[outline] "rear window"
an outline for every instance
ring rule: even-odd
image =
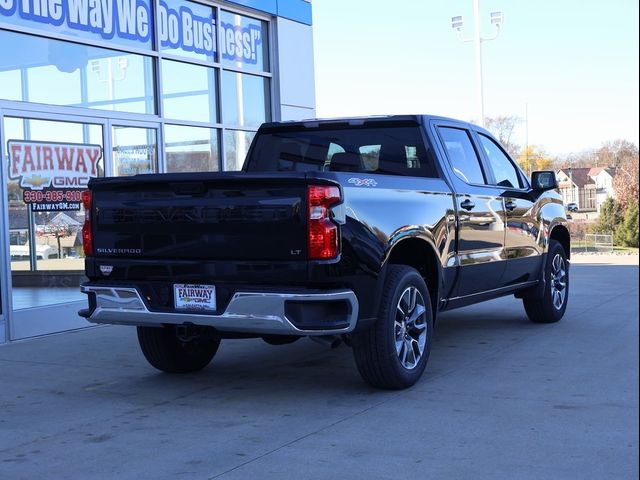
[[[272,133],[259,133],[245,167],[250,172],[297,171],[333,171],[371,173],[429,177],[438,177],[433,154],[425,145],[419,127],[384,127],[376,128],[365,127],[342,129],[305,129]]]

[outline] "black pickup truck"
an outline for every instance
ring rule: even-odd
[[[79,314],[94,323],[136,325],[141,349],[150,364],[165,372],[192,372],[203,368],[212,360],[222,339],[261,337],[270,344],[285,344],[306,336],[334,345],[341,340],[352,347],[359,372],[367,383],[380,388],[405,388],[419,380],[428,360],[438,313],[505,295],[522,299],[527,315],[533,322],[548,323],[562,319],[568,301],[570,236],[554,172],[534,172],[530,181],[488,132],[472,124],[435,116],[391,116],[387,117],[303,121],[263,124],[255,136],[242,172],[162,174],[93,179],[83,199],[86,216],[83,235],[88,282],[81,287],[90,305]]]

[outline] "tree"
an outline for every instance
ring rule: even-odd
[[[551,169],[554,162],[552,158],[540,147],[533,145],[529,145],[523,150],[517,158],[517,162],[526,173],[530,175],[532,171],[548,170]]]
[[[599,167],[619,167],[631,160],[635,160],[637,166],[638,156],[639,154],[637,146],[633,143],[623,139],[618,139],[605,142],[602,145],[596,152],[596,160]]]
[[[639,168],[638,157],[625,159],[617,168],[613,183],[614,195],[619,203],[625,208],[633,202],[637,202],[639,194]]]
[[[520,149],[519,146],[512,142],[512,137],[515,127],[521,122],[520,118],[512,115],[508,116],[486,117],[485,122],[486,127],[499,141],[512,158],[516,158]]]
[[[575,168],[586,167],[590,167],[595,165],[595,152],[592,150],[584,150],[586,151],[573,152],[565,156],[558,159],[555,165],[556,169],[562,169],[570,167]]]
[[[70,236],[75,233],[71,226],[67,224],[55,224],[53,225],[45,225],[43,229],[37,232],[37,234],[46,236],[50,236],[56,239],[57,245],[58,259],[63,258],[63,254],[62,250],[61,241],[62,238]]]
[[[637,200],[633,200],[628,206],[625,213],[623,221],[618,227],[614,233],[614,240],[616,245],[619,245],[638,248],[639,244],[639,213]]]
[[[602,205],[598,222],[594,228],[594,233],[613,234],[622,223],[624,219],[624,211],[621,205],[613,198],[608,197]]]
[[[557,168],[574,167],[619,167],[624,165],[633,160],[637,163],[638,159],[638,147],[633,143],[626,140],[619,139],[603,142],[598,149],[589,149],[571,153],[559,159],[556,165]]]

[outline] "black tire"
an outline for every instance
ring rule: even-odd
[[[542,297],[537,299],[531,298],[527,298],[523,299],[524,307],[528,317],[533,323],[554,323],[561,320],[566,310],[569,294],[569,265],[564,248],[560,243],[554,240],[550,240],[546,263],[544,269],[545,288]],[[560,275],[556,268],[559,264],[562,268],[564,275]]]
[[[201,370],[208,365],[217,351],[221,340],[204,336],[201,340],[197,338],[184,342],[177,337],[175,327],[168,326],[164,327],[146,327],[138,326],[137,331],[138,339],[142,352],[149,363],[157,369],[169,373],[187,373]]]
[[[388,389],[403,389],[412,386],[421,377],[429,358],[433,333],[433,312],[427,286],[424,280],[415,269],[404,265],[389,265],[387,273],[377,321],[370,329],[352,334],[352,346],[357,367],[363,379],[374,387]],[[413,327],[409,325],[408,314],[403,317],[398,308],[408,292],[419,291],[420,299],[417,294],[413,312],[420,312],[420,302],[425,309],[418,320],[414,320]],[[422,352],[416,362],[416,346],[419,352],[419,343],[417,339],[414,344],[409,338],[414,338],[414,334],[419,336],[422,342]],[[414,361],[410,363],[406,352],[414,352]],[[420,333],[424,324],[425,337]],[[400,347],[396,347],[400,337]],[[405,342],[410,342],[410,349]],[[414,365],[407,366],[407,362]]]

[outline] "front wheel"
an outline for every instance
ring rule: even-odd
[[[178,336],[176,328],[172,326],[156,327],[150,327],[138,326],[137,331],[138,339],[142,352],[149,363],[159,370],[170,373],[188,373],[201,370],[208,365],[217,351],[220,343],[220,339],[207,336],[184,338]]]
[[[402,389],[412,386],[421,376],[426,366],[430,353],[432,337],[433,313],[429,293],[424,280],[415,269],[404,265],[389,265],[377,322],[370,329],[352,334],[352,343],[355,360],[359,371],[364,380],[374,387],[390,389]]]
[[[536,323],[551,323],[558,322],[563,316],[567,307],[569,291],[569,265],[565,251],[561,244],[555,240],[551,240],[549,246],[546,263],[543,274],[545,281],[545,288],[542,297],[538,299],[523,299],[525,310],[530,320]]]

